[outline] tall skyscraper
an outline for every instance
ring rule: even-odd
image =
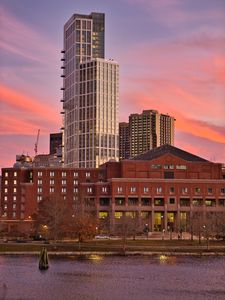
[[[98,167],[100,164],[112,159],[118,160],[119,155],[118,134],[118,94],[119,66],[114,60],[105,60],[105,50],[104,39],[105,25],[104,21],[105,17],[103,13],[92,13],[89,15],[74,14],[64,26],[64,48],[62,52],[64,54],[62,67],[63,71],[63,99],[61,100],[63,103],[63,159],[65,166],[74,167]]]
[[[129,123],[120,123],[119,126],[120,155],[120,159],[125,159],[129,157],[135,157],[135,156],[162,145],[167,144],[174,145],[174,123],[175,119],[168,115],[161,114],[155,110],[145,110],[140,114],[135,113],[129,116]]]

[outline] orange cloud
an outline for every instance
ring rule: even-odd
[[[0,85],[0,92],[2,99],[2,107],[3,109],[1,127],[1,134],[10,133],[8,132],[17,133],[30,134],[36,128],[42,128],[43,131],[48,131],[52,128],[59,128],[61,122],[59,112],[53,107],[45,103],[43,103],[38,99],[29,96],[5,86]]]

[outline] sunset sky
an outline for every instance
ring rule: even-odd
[[[38,153],[49,153],[49,134],[61,130],[60,103],[62,81],[60,77],[61,53],[63,46],[63,25],[73,13],[105,12],[106,18],[106,58],[114,58],[120,65],[120,91],[119,110],[120,121],[127,121],[130,113],[141,112],[145,109],[155,109],[162,113],[168,113],[176,118],[175,132],[175,146],[191,152],[209,160],[225,163],[225,0],[59,0],[1,0],[0,35],[0,62],[1,68],[0,95],[1,99],[0,108],[1,112],[0,133],[0,167],[12,167],[16,154],[27,153],[34,156],[34,146],[38,129],[40,129]]]

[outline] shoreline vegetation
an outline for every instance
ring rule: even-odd
[[[125,240],[120,239],[118,240],[92,240],[83,242],[73,241],[62,241],[54,242],[52,241],[46,242],[41,241],[37,242],[26,241],[26,242],[21,241],[4,243],[5,242],[0,242],[0,255],[7,254],[16,255],[20,254],[21,255],[39,254],[44,245],[47,250],[49,255],[61,256],[72,255],[76,256],[96,254],[101,255],[225,255],[225,241],[207,241],[203,240],[199,245],[199,241],[183,240]]]

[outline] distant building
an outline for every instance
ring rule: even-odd
[[[49,154],[54,155],[58,153],[60,150],[61,152],[62,144],[62,134],[61,132],[59,133],[51,133],[50,136],[50,150]]]
[[[130,134],[129,123],[124,122],[120,122],[122,123],[119,123],[119,156],[120,160],[123,159],[128,159],[130,156]]]
[[[205,220],[217,213],[225,214],[225,168],[222,164],[214,163],[170,145],[165,145],[146,152],[132,159],[118,162],[112,161],[106,163],[97,168],[59,168],[55,167],[25,168],[2,168],[2,181],[0,213],[2,219],[8,226],[9,230],[24,223],[29,224],[32,215],[37,212],[39,202],[51,195],[60,197],[71,206],[71,215],[76,208],[76,202],[79,198],[85,206],[85,202],[90,204],[100,222],[99,229],[106,223],[111,233],[115,233],[123,221],[123,216],[129,217],[136,220],[136,226],[142,233],[147,224],[149,231],[173,230],[177,231],[181,229],[185,231],[190,229],[190,221],[194,213],[201,214]]]
[[[129,123],[119,123],[120,133],[121,134],[119,138],[120,142],[120,159],[125,159],[129,157],[135,157],[135,156],[162,145],[167,144],[174,145],[174,125],[175,121],[174,117],[167,115],[161,114],[155,110],[145,110],[140,114],[135,113],[129,116]]]

